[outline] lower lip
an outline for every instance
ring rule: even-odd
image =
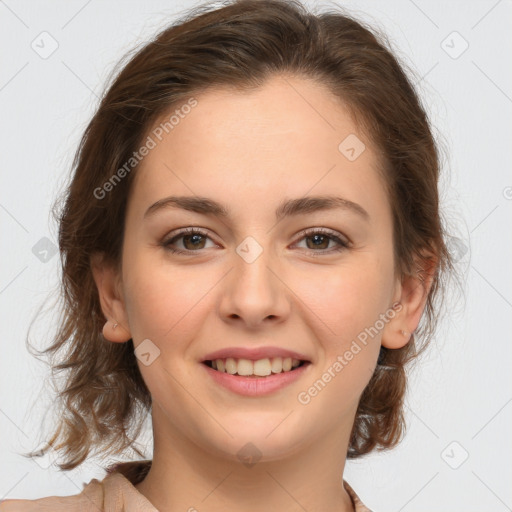
[[[262,396],[270,394],[283,388],[298,380],[307,371],[311,363],[306,363],[292,371],[284,372],[263,377],[250,377],[234,375],[223,372],[217,371],[203,363],[201,363],[213,380],[222,386],[233,392],[246,396]]]

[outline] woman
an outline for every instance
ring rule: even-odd
[[[69,370],[61,396],[65,412],[48,445],[66,454],[61,470],[77,468],[94,451],[118,455],[133,445],[145,413],[151,411],[154,440],[153,459],[112,465],[103,480],[92,479],[77,496],[4,501],[0,511],[27,510],[190,511],[245,510],[369,511],[343,476],[345,461],[397,445],[404,431],[403,400],[406,388],[406,363],[423,352],[434,331],[445,274],[453,270],[441,220],[438,199],[439,162],[428,119],[415,92],[397,60],[370,29],[338,12],[313,15],[296,2],[273,0],[241,0],[213,10],[198,8],[165,30],[133,56],[110,86],[86,131],[75,160],[74,173],[59,220],[66,311],[57,341],[44,352],[68,348],[67,356],[54,368]]]

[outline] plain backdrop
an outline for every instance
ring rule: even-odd
[[[347,463],[344,476],[367,505],[377,512],[477,511],[500,512],[512,509],[512,388],[511,384],[512,254],[510,219],[512,208],[511,142],[512,138],[512,1],[476,1],[376,0],[341,3],[350,13],[386,33],[400,59],[413,69],[415,82],[432,120],[436,135],[445,145],[442,192],[444,214],[456,234],[450,243],[466,282],[463,296],[454,299],[452,307],[427,355],[411,374],[406,404],[407,436],[397,449]],[[39,2],[0,0],[1,65],[0,69],[1,147],[0,222],[1,230],[0,321],[0,499],[78,494],[91,478],[103,478],[104,470],[92,460],[72,472],[60,472],[50,461],[37,463],[20,455],[41,443],[43,416],[52,402],[48,368],[28,353],[25,344],[28,327],[38,307],[49,303],[48,295],[58,282],[59,260],[55,227],[48,212],[71,167],[71,161],[80,136],[96,107],[109,73],[125,52],[142,43],[197,2],[68,0]],[[30,331],[32,344],[41,349],[57,320],[49,314]],[[145,442],[148,458],[152,453],[150,432]]]

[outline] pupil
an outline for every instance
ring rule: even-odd
[[[192,246],[197,248],[197,243],[198,239],[202,238],[202,235],[195,234],[197,235],[188,235],[184,237],[184,241],[190,241],[190,239],[196,239],[194,240],[196,241],[192,242]]]
[[[315,247],[318,247],[323,244],[321,243],[324,242],[325,244],[325,240],[328,238],[324,235],[314,235],[310,237],[308,237],[314,240],[314,242],[313,242]],[[318,242],[320,243],[317,243]]]

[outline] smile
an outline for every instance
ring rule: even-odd
[[[218,359],[205,361],[205,364],[218,371],[227,373],[233,375],[245,376],[264,377],[274,374],[291,371],[307,361],[301,361],[301,360],[289,357],[284,358],[280,357],[274,357],[272,358],[265,358],[253,361],[253,360],[242,358],[239,359],[233,358]]]
[[[202,366],[215,383],[235,393],[247,396],[260,396],[269,394],[279,390],[299,379],[308,369],[311,363],[307,361],[290,358],[275,357],[255,360],[228,358],[202,361]]]

